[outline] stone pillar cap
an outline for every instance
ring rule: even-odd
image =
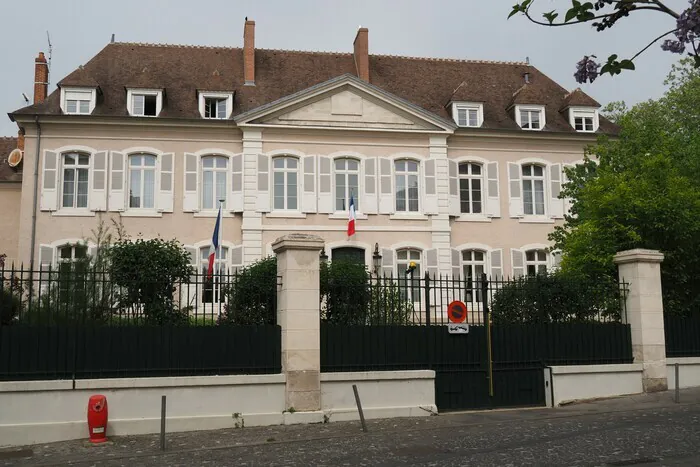
[[[613,260],[615,264],[622,264],[639,262],[644,263],[661,263],[664,259],[664,255],[660,251],[647,249],[633,249],[619,252],[615,255]]]
[[[302,250],[315,250],[319,251],[323,249],[325,244],[324,240],[321,237],[314,235],[299,233],[292,233],[279,238],[272,244],[272,248],[275,253],[277,253],[291,249]]]

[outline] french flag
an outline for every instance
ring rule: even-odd
[[[347,231],[347,236],[351,236],[355,234],[355,205],[353,197],[351,193],[349,207],[349,217]]]
[[[209,256],[207,275],[208,278],[211,278],[214,268],[216,253],[221,244],[221,232],[222,210],[220,205],[210,247]]]

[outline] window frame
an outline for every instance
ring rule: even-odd
[[[291,154],[281,154],[270,157],[270,189],[271,213],[277,213],[286,212],[297,213],[301,213],[302,192],[300,180],[301,169],[303,161],[301,157]],[[284,208],[279,208],[275,207],[275,174],[279,171],[285,174],[284,181]],[[288,208],[288,173],[296,172],[296,208],[292,209]],[[278,159],[294,159],[296,162],[296,169],[290,169],[286,167],[282,168],[275,168],[275,162]]]
[[[92,183],[92,153],[80,150],[69,150],[58,153],[59,159],[59,170],[57,175],[59,188],[58,195],[58,210],[63,211],[88,212],[90,208],[90,187]],[[87,189],[86,206],[82,207],[77,207],[77,178],[74,179],[73,206],[64,206],[64,194],[65,172],[66,168],[65,159],[67,155],[88,156],[88,161],[87,165],[77,164],[71,167],[75,170],[78,169],[87,169]]]
[[[60,107],[63,113],[67,115],[91,115],[96,105],[96,88],[76,87],[60,87]],[[72,112],[68,110],[68,101],[77,99],[68,99],[71,93],[90,93],[88,108],[88,112],[81,112],[79,103],[76,108],[76,111]],[[86,99],[78,99],[77,102],[84,102]]]
[[[151,118],[158,117],[162,111],[163,95],[163,89],[151,89],[129,88],[127,90],[127,110],[130,116]],[[135,114],[133,107],[133,97],[142,95],[145,96],[156,96],[156,115]],[[145,111],[145,105],[144,107],[144,113]]]
[[[522,130],[531,131],[541,131],[545,128],[546,124],[546,113],[544,105],[515,105],[515,118],[518,125]],[[540,124],[539,128],[524,128],[521,116],[521,112],[538,112]],[[528,125],[530,120],[528,116]]]
[[[552,268],[551,259],[551,253],[545,248],[532,247],[530,248],[522,249],[523,255],[523,260],[524,276],[529,277],[534,276],[528,272],[529,266],[535,267],[535,273],[534,275],[542,273],[539,268],[543,265],[545,269],[544,273],[550,273]],[[534,260],[528,260],[527,253],[534,252],[536,256]],[[540,252],[544,253],[545,257],[543,261],[538,258]]]
[[[205,280],[201,285],[201,291],[196,301],[204,307],[207,305],[212,306],[227,303],[227,295],[225,291],[225,285],[222,285],[218,279],[221,275],[230,275],[232,267],[231,265],[232,247],[223,244],[215,251],[214,269],[212,276],[213,281],[210,287]],[[206,278],[206,274],[208,270],[208,255],[212,244],[196,247],[198,256],[197,273],[198,277]],[[211,300],[206,301],[207,294],[211,294]],[[217,270],[217,268],[223,268],[223,272],[221,269]]]
[[[483,115],[483,103],[473,102],[452,102],[452,113],[453,119],[456,125],[461,128],[478,128],[482,127],[484,118]],[[477,125],[469,125],[469,116],[468,112],[471,110],[475,110],[477,113]],[[459,111],[466,110],[467,112],[467,118],[466,125],[460,125],[459,118]]]
[[[599,126],[599,115],[598,110],[594,108],[578,107],[569,107],[569,121],[571,126],[576,132],[581,133],[594,133],[598,130]],[[576,118],[590,118],[592,121],[592,129],[590,130],[585,129],[585,123],[584,125],[584,129],[580,130],[576,129]]]
[[[548,191],[549,180],[548,173],[550,165],[536,162],[524,162],[519,164],[520,170],[520,174],[521,194],[523,211],[522,212],[524,217],[533,218],[546,218],[549,212],[548,199],[549,189]],[[535,190],[534,182],[541,179],[542,180],[543,186],[543,214],[536,213]],[[525,184],[526,179],[532,182],[532,201],[533,213],[529,215],[526,211]],[[543,173],[541,177],[533,175],[526,175],[522,172],[526,166],[530,166],[534,168],[536,166],[542,168]]]
[[[345,190],[345,200],[347,204],[346,209],[342,210],[337,209],[337,199],[336,195],[337,186],[336,175],[339,173],[335,163],[340,160],[350,161],[351,160],[357,163],[357,168],[356,172],[357,178],[357,193],[354,193],[355,207],[356,215],[361,212],[360,193],[362,189],[362,161],[356,157],[348,156],[338,156],[332,159],[332,186],[333,208],[334,214],[347,214],[349,211],[349,189],[348,176],[352,173],[348,168],[342,169],[340,173],[344,174],[346,183]]]
[[[460,212],[460,216],[486,217],[485,209],[486,201],[486,196],[485,185],[487,181],[485,177],[485,172],[486,170],[485,163],[471,160],[463,160],[457,162],[458,188],[459,192]],[[481,198],[480,202],[481,206],[481,212],[477,213],[473,212],[473,198],[471,195],[473,193],[472,184],[472,180],[480,180],[480,189],[479,189]],[[462,209],[462,193],[461,180],[469,180],[469,190],[470,196],[469,199],[470,211],[465,213]],[[481,171],[481,175],[474,175],[471,173],[473,165],[479,166]],[[469,174],[464,174],[460,173],[460,168],[464,165],[469,165]]]
[[[422,293],[421,280],[425,271],[423,270],[424,258],[424,251],[420,248],[407,246],[394,249],[395,261],[395,276],[399,281],[399,293],[403,294],[409,281],[406,278],[406,274],[399,269],[400,266],[405,265],[404,272],[412,260],[416,262],[417,268],[412,275],[411,282],[411,303],[421,303],[422,299]],[[403,252],[407,252],[407,258],[404,260],[399,258],[399,254]],[[411,253],[417,253],[418,259],[411,258]],[[402,281],[405,281],[402,285]]]
[[[201,118],[208,120],[226,120],[231,118],[233,107],[233,92],[220,92],[198,91],[198,107]],[[206,99],[226,99],[226,115],[224,118],[214,117],[206,117]]]
[[[465,300],[472,304],[481,304],[482,302],[481,290],[479,286],[475,268],[480,265],[482,266],[482,272],[487,274],[487,277],[490,273],[489,266],[489,250],[475,247],[460,249],[460,254],[461,272],[463,276],[463,279],[468,286],[465,289]],[[473,259],[465,260],[463,255],[467,252],[471,252],[471,257],[473,258],[475,252],[483,254],[481,261]],[[468,276],[465,272],[465,267],[470,267],[472,274],[472,280],[470,284],[468,284]],[[467,297],[466,294],[471,294],[472,290],[476,290],[476,296]]]
[[[224,173],[225,186],[224,193],[224,202],[223,209],[225,210],[229,203],[231,188],[230,183],[232,183],[231,176],[231,157],[227,155],[216,153],[209,153],[198,156],[199,171],[198,176],[200,177],[199,184],[200,189],[198,194],[199,200],[199,208],[200,212],[218,212],[219,204],[218,206],[219,199],[216,195],[216,177],[212,178],[213,183],[212,187],[213,191],[214,206],[211,208],[204,208],[204,195],[205,191],[204,184],[204,172],[205,174],[204,160],[208,158],[216,159],[220,158],[226,161],[225,168],[216,167],[206,168],[206,171],[210,171],[215,174],[220,173]]]
[[[133,152],[126,154],[126,166],[127,170],[126,179],[126,211],[135,212],[155,212],[158,208],[158,199],[160,182],[160,160],[159,155],[143,151],[145,152]],[[144,182],[145,178],[143,175],[146,170],[153,171],[153,192],[152,196],[153,202],[153,207],[131,207],[131,196],[132,180],[131,173],[132,169],[131,162],[132,157],[144,156],[153,157],[155,164],[151,166],[142,165],[138,167],[142,173],[140,180],[141,188],[141,200],[145,199],[144,192],[145,185]]]
[[[421,169],[421,161],[412,158],[400,157],[392,160],[393,187],[394,207],[394,213],[400,215],[407,215],[411,216],[418,215],[422,215],[421,188],[422,190],[421,179],[422,174]],[[399,172],[396,167],[398,162],[410,162],[416,164],[416,175],[418,184],[417,189],[417,210],[409,210],[408,181],[409,175],[413,173],[406,170],[405,169]],[[405,178],[406,184],[405,210],[398,210],[398,179],[400,173]]]

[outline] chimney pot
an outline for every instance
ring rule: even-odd
[[[366,82],[370,82],[369,73],[368,39],[368,29],[360,27],[358,30],[354,43],[354,56],[358,77]]]
[[[48,84],[48,67],[46,59],[43,52],[40,52],[35,61],[35,70],[34,93],[34,104],[42,103],[47,98]]]
[[[255,21],[249,20],[246,18],[244,29],[244,48],[243,52],[244,68],[244,85],[255,85]]]

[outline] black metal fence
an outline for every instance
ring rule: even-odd
[[[158,277],[136,283],[115,283],[108,272],[68,265],[33,272],[24,268],[0,270],[0,380],[157,376],[275,373],[281,372],[281,330],[276,324],[276,275],[259,284],[244,274],[221,272],[210,277],[196,272],[181,281]]]
[[[679,357],[696,357],[700,356],[700,315],[683,316],[664,313],[664,323],[666,350],[666,356],[670,358]]]

